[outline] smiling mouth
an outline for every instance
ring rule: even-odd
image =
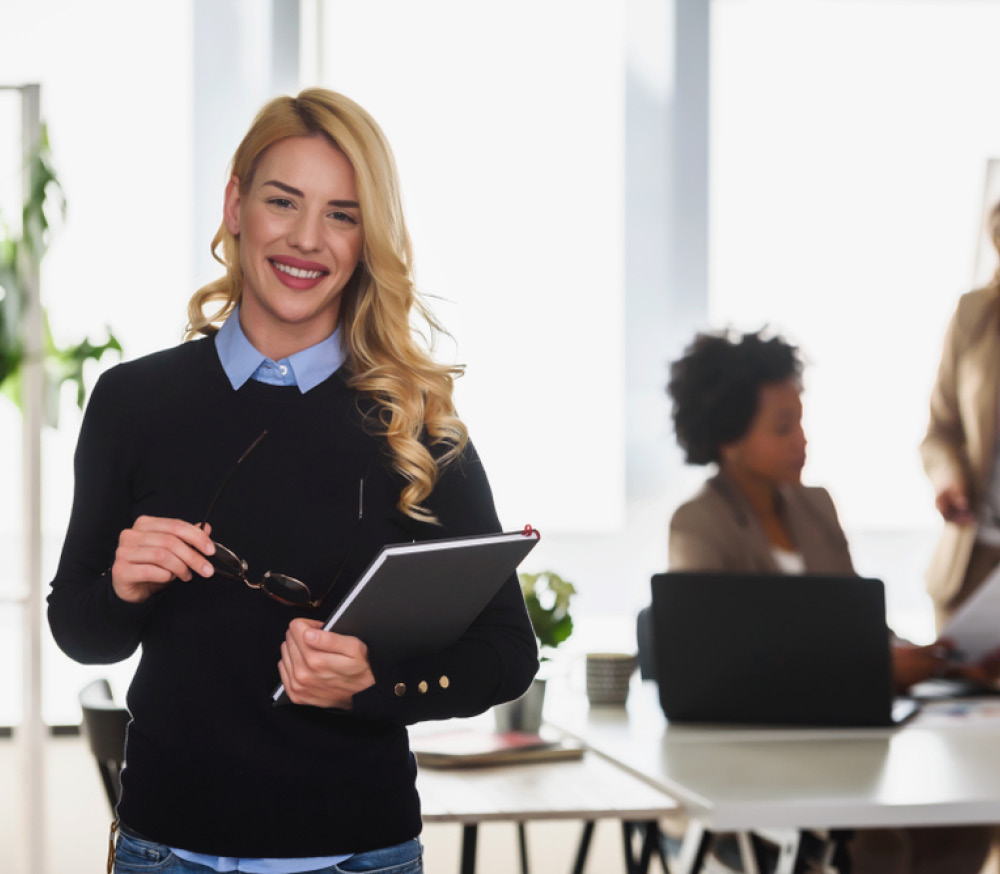
[[[308,270],[295,267],[273,260],[269,261],[275,269],[292,277],[298,279],[316,279],[327,274],[329,271],[317,270]]]

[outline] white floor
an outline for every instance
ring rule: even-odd
[[[0,873],[7,874],[93,874],[105,871],[110,814],[97,769],[82,737],[62,737],[49,739],[46,746],[46,855],[45,866],[25,864],[23,845],[24,824],[20,794],[22,779],[20,747],[16,739],[0,739]],[[541,874],[571,870],[582,825],[576,822],[556,823],[531,823],[527,828],[530,871]],[[515,874],[520,870],[517,850],[516,825],[500,823],[481,826],[477,859],[477,874]],[[458,826],[428,825],[422,836],[425,847],[425,870],[430,874],[458,874],[461,832]],[[620,826],[615,821],[602,821],[597,824],[588,859],[587,873],[618,874],[625,871],[621,850]]]

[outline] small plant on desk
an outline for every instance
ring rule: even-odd
[[[543,571],[535,574],[519,573],[519,581],[531,623],[539,646],[540,661],[546,662],[550,660],[552,652],[570,636],[573,630],[573,621],[569,612],[571,600],[576,593],[575,586],[552,571]],[[541,675],[535,679],[527,692],[515,701],[498,705],[494,708],[498,730],[502,732],[517,731],[536,733],[540,730],[545,690],[545,678]]]
[[[552,571],[543,571],[535,574],[519,573],[519,580],[531,623],[539,645],[542,661],[547,661],[555,649],[570,637],[573,630],[573,621],[569,611],[572,597],[576,594],[575,586]]]

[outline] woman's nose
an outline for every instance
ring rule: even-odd
[[[302,211],[297,217],[291,228],[288,238],[289,244],[303,251],[314,251],[319,248],[322,235],[321,225],[322,221],[322,215],[311,215],[306,211]]]

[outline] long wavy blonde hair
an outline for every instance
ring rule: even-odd
[[[284,96],[272,100],[261,109],[233,157],[231,171],[244,195],[248,192],[263,153],[271,145],[288,137],[322,135],[345,154],[354,168],[364,235],[362,258],[342,293],[340,322],[352,387],[376,401],[376,413],[368,418],[370,427],[387,441],[393,466],[405,481],[397,506],[402,512],[418,520],[436,522],[434,515],[421,504],[433,489],[441,470],[461,453],[469,437],[452,403],[454,379],[462,374],[463,367],[436,363],[411,325],[411,314],[420,315],[431,334],[446,333],[415,290],[412,275],[412,246],[403,217],[396,165],[386,138],[374,119],[353,101],[336,92],[315,88],[302,91],[297,97]],[[226,268],[226,275],[198,290],[189,301],[186,339],[213,334],[239,303],[244,292],[238,238],[229,233],[223,221],[212,242],[212,255]]]

